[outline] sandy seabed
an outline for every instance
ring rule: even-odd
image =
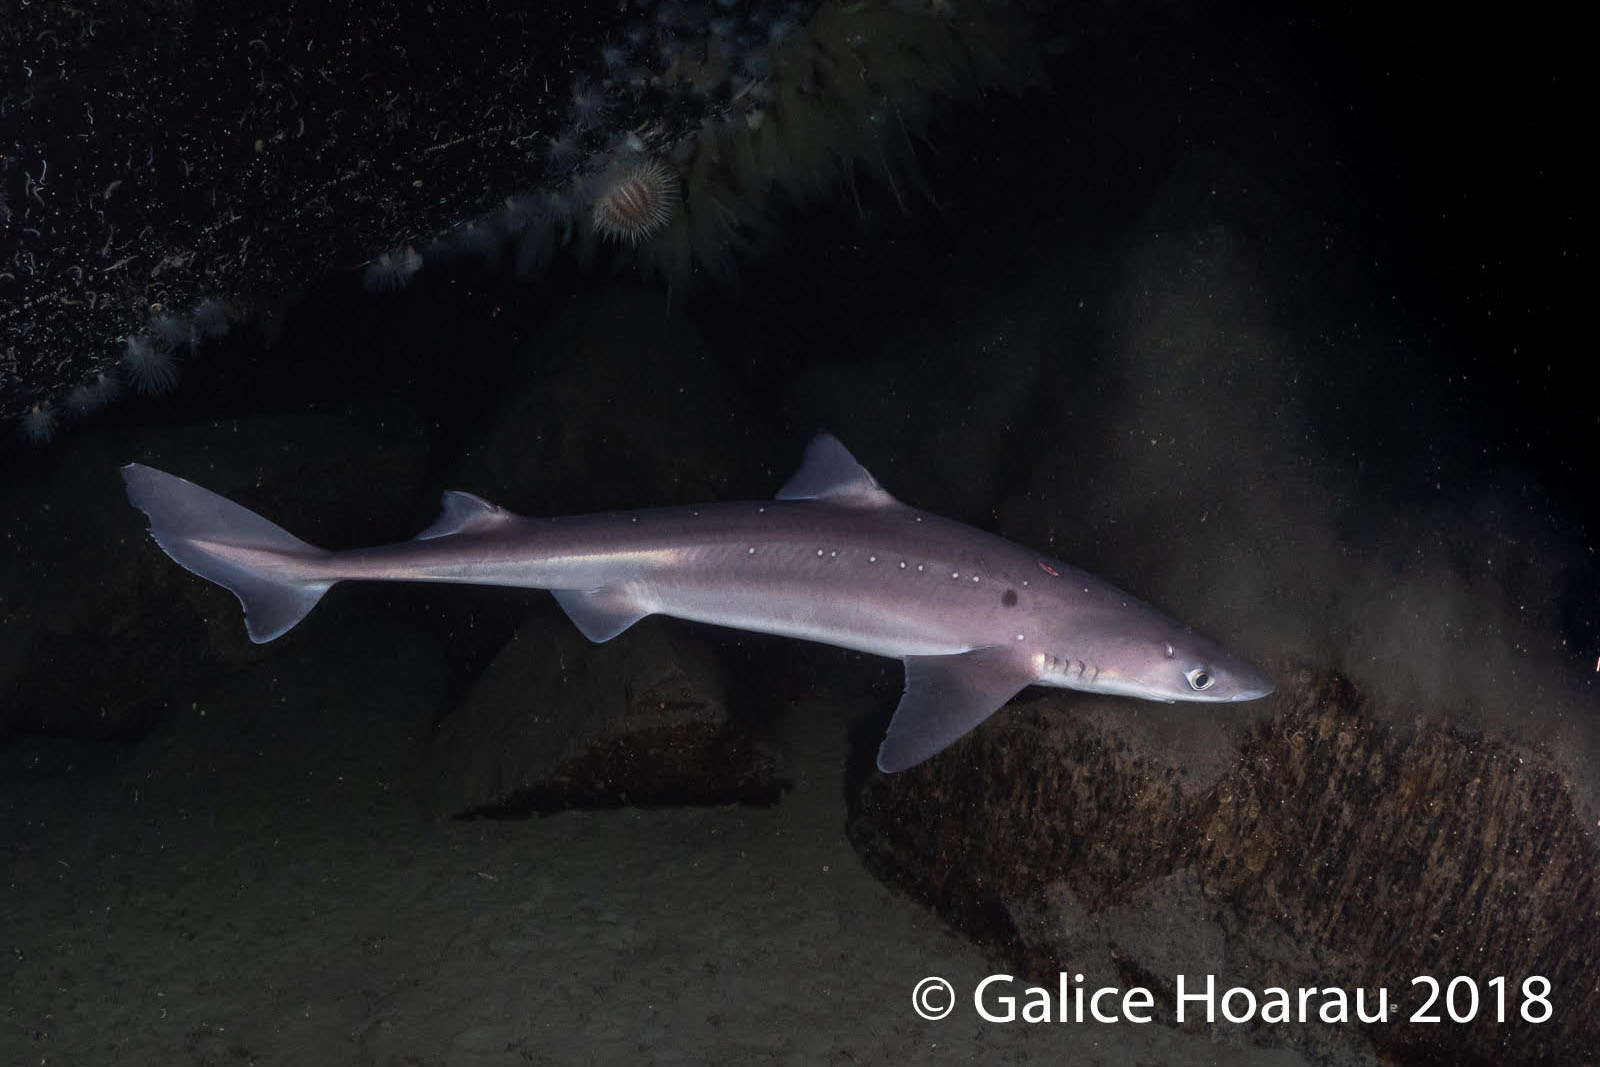
[[[997,966],[927,909],[873,879],[844,837],[847,728],[837,709],[792,707],[780,740],[795,785],[776,806],[568,812],[524,821],[434,822],[419,816],[415,793],[434,695],[424,646],[389,633],[361,650],[326,641],[258,665],[210,691],[129,752],[33,745],[4,753],[0,845],[7,869],[0,909],[5,974],[0,1008],[0,1064],[477,1064],[1304,1063],[1296,1054],[1179,1033],[1160,1025],[992,1024],[973,1013],[969,991]],[[949,978],[960,997],[950,1018],[929,1023],[912,1012],[911,989],[927,974]]]

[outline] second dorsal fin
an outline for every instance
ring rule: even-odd
[[[450,535],[491,529],[513,519],[512,514],[499,507],[472,494],[458,491],[446,491],[443,495],[441,513],[434,523],[417,535],[416,540],[432,539]]]

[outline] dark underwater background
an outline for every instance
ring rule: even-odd
[[[6,955],[0,1057],[8,1062],[324,1063],[1377,1062],[1584,1062],[1588,1049],[1506,1034],[1469,1044],[1279,1038],[1254,1031],[926,1024],[903,1003],[921,974],[983,975],[1000,964],[862,859],[844,830],[901,679],[898,664],[770,639],[668,627],[711,648],[779,769],[749,794],[555,801],[547,818],[444,820],[429,743],[510,641],[566,626],[544,594],[464,588],[341,585],[293,635],[249,647],[232,598],[176,570],[147,539],[116,478],[121,463],[142,461],[209,485],[328,548],[404,540],[433,519],[441,489],[465,489],[529,515],[771,496],[816,432],[832,432],[898,498],[1041,549],[1106,578],[1282,676],[1333,670],[1360,690],[1372,720],[1403,734],[1441,723],[1471,749],[1484,737],[1549,768],[1562,789],[1529,817],[1576,826],[1581,905],[1592,914],[1600,641],[1593,343],[1580,317],[1589,285],[1585,111],[1575,27],[1553,8],[1427,17],[1385,9],[1093,4],[1026,8],[1038,28],[1025,91],[938,102],[886,164],[766,205],[730,276],[644,271],[625,256],[559,254],[530,277],[512,241],[434,255],[401,288],[376,293],[353,255],[267,295],[182,359],[177,387],[25,433],[28,412],[78,380],[33,369],[0,457],[0,851],[9,869],[0,925]],[[1120,710],[1202,779],[1266,710],[1136,707]],[[576,43],[595,36],[576,8],[550,17]],[[1593,990],[1557,989],[1563,1019]],[[1467,803],[1443,786],[1413,807]]]

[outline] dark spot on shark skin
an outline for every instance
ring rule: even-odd
[[[1003,606],[1010,607],[1017,605],[1018,597],[1016,589],[1007,589],[1003,595],[1002,600]]]

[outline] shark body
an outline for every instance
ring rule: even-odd
[[[815,641],[904,661],[906,687],[877,756],[878,768],[891,773],[917,764],[951,744],[1031,684],[1171,701],[1241,701],[1266,696],[1274,685],[1248,664],[1095,576],[976,528],[905,506],[886,492],[837,440],[824,434],[811,443],[801,468],[773,501],[724,503],[556,518],[524,518],[467,493],[446,492],[441,517],[413,541],[348,551],[317,549],[241,506],[176,476],[134,463],[122,468],[129,499],[149,517],[152,538],[179,565],[236,593],[252,641],[269,642],[297,624],[336,581],[395,580],[485,584],[550,590],[578,628],[593,641],[609,640],[646,615],[657,614]]]

